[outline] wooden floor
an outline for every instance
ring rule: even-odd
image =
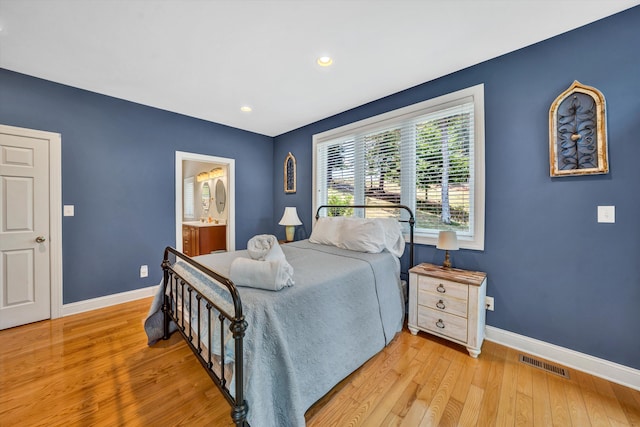
[[[177,333],[168,341],[148,347],[142,324],[151,300],[146,299],[100,310],[0,331],[0,426],[230,426],[229,407]],[[516,351],[487,341],[478,360],[469,357],[464,349],[427,335],[412,336],[404,330],[387,348],[346,379],[306,413],[308,426],[419,426],[491,425],[506,426],[640,426],[640,392],[572,370],[570,380],[518,363]]]

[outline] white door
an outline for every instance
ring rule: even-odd
[[[0,130],[0,330],[11,327],[50,318],[51,314],[50,236],[49,175],[49,141],[42,138],[41,133],[3,126]]]

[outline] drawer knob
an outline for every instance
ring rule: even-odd
[[[440,309],[445,309],[446,307],[443,301],[444,300],[440,300],[436,303],[436,307]]]
[[[446,293],[446,290],[442,284],[439,284],[436,290],[438,291],[436,292],[442,293]]]
[[[438,319],[437,323],[436,321],[436,326],[441,329],[444,329],[445,327],[444,323],[442,319]]]

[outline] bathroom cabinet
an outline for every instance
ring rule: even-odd
[[[226,250],[226,225],[206,223],[198,223],[194,224],[183,224],[183,253],[189,256],[194,256],[206,254],[217,251]]]

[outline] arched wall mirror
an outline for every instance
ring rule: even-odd
[[[210,206],[211,194],[209,185],[205,182],[203,185],[202,190],[202,206],[205,214],[209,212]]]
[[[216,211],[220,214],[224,211],[226,204],[226,189],[224,183],[221,179],[218,179],[215,186],[215,197]]]

